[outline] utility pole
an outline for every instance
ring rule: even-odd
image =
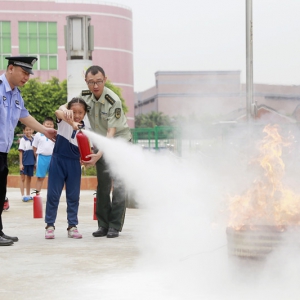
[[[255,103],[253,101],[253,32],[252,9],[252,0],[246,0],[246,112],[247,120],[248,122],[256,116],[257,107]]]

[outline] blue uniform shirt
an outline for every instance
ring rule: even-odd
[[[0,152],[8,153],[13,142],[14,136],[14,130],[17,125],[18,119],[28,117],[29,113],[24,106],[24,101],[22,97],[18,88],[16,87],[12,90],[4,74],[3,73],[0,77],[0,127],[1,131],[0,136]]]

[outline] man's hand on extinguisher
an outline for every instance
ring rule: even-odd
[[[89,161],[83,161],[83,160],[81,161],[83,165],[85,165],[87,167],[94,166],[98,160],[102,157],[103,153],[99,151],[95,154],[91,154],[86,156],[87,157],[91,157],[91,160]]]

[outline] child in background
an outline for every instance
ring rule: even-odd
[[[36,175],[37,179],[36,186],[36,195],[39,195],[42,188],[43,182],[49,169],[50,161],[54,146],[54,142],[49,139],[43,134],[38,132],[35,136],[32,144],[35,157],[37,162],[36,163]],[[44,120],[43,125],[48,128],[54,128],[54,122],[53,118],[47,116]]]
[[[69,120],[64,116],[64,112],[60,110],[56,111],[58,129],[57,136],[50,164],[48,179],[48,187],[45,218],[46,226],[45,239],[54,239],[55,224],[60,197],[65,184],[66,191],[67,213],[68,227],[67,229],[69,238],[74,238],[78,239],[82,237],[76,226],[78,223],[78,213],[81,178],[81,174],[80,153],[78,148],[76,136],[79,124],[83,124],[83,119],[87,111],[87,104],[80,98],[73,98],[68,104],[68,109],[73,111],[73,119]]]
[[[33,176],[34,172],[35,158],[32,145],[33,139],[34,139],[32,135],[33,131],[30,127],[23,125],[23,133],[25,135],[21,138],[19,146],[19,161],[20,167],[21,183],[20,188],[23,202],[27,202],[33,199],[30,195],[30,191],[31,179]],[[26,188],[26,194],[24,197],[24,191]]]

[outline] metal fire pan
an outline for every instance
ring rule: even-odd
[[[228,251],[229,255],[241,257],[246,258],[263,258],[271,252],[276,248],[284,243],[286,235],[284,231],[276,230],[276,226],[261,226],[257,227],[253,230],[248,229],[238,230],[229,227],[228,226],[226,230],[228,246]]]

